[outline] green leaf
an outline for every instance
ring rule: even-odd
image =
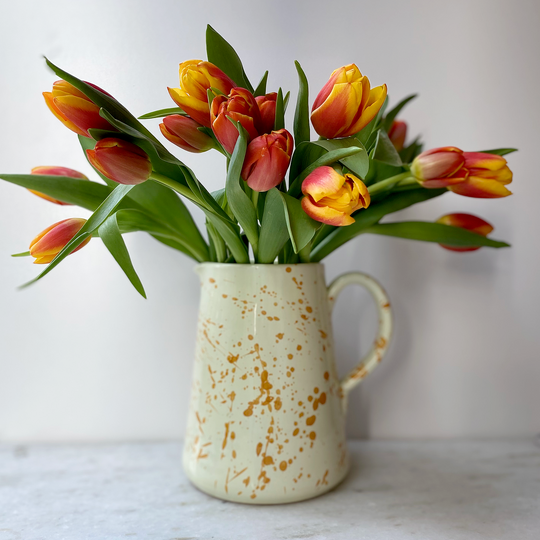
[[[135,186],[129,185],[118,185],[90,217],[85,224],[66,246],[57,255],[48,265],[44,271],[40,273],[37,277],[22,286],[25,287],[37,281],[46,275],[51,271],[63,260],[98,229],[101,225],[114,211],[123,199],[131,190]]]
[[[402,166],[402,162],[400,157],[394,146],[390,140],[386,132],[382,130],[378,130],[377,136],[374,148],[370,155],[371,158],[386,164],[398,167]]]
[[[284,113],[287,109],[290,98],[290,91],[289,91],[285,94],[284,98],[283,103],[284,101]]]
[[[317,168],[321,166],[331,165],[331,164],[360,152],[365,151],[363,147],[352,146],[351,147],[329,151],[303,170],[301,174],[294,180],[289,189],[289,194],[294,197],[298,196],[301,190],[301,184],[306,177]]]
[[[128,251],[119,229],[116,214],[111,214],[98,229],[98,234],[109,251],[137,291],[146,299],[146,294],[143,286],[134,268]]]
[[[277,191],[282,200],[284,208],[286,222],[291,242],[295,253],[300,252],[311,240],[317,230],[321,227],[321,223],[314,220],[307,215],[304,211],[299,200],[285,193]]]
[[[483,153],[487,153],[502,156],[518,151],[518,149],[512,148],[498,148],[500,149],[484,150],[478,152]]]
[[[254,96],[256,97],[263,96],[266,94],[267,81],[269,72],[267,71],[266,71],[260,81],[257,87],[254,92]]]
[[[144,114],[138,117],[138,119],[152,119],[165,117],[171,115],[177,115],[188,116],[180,107],[174,107],[172,108],[167,108],[158,110]]]
[[[417,155],[421,153],[423,145],[420,141],[420,137],[417,137],[412,143],[403,149],[399,153],[400,157],[403,163],[411,163]]]
[[[378,112],[375,118],[366,126],[356,134],[354,136],[360,140],[365,147],[369,150],[370,146],[369,142],[376,130],[380,129],[380,123],[383,116],[388,105],[388,96],[387,96],[381,108]]]
[[[483,246],[496,248],[509,247],[507,243],[490,239],[478,234],[462,228],[437,223],[416,221],[385,224],[378,224],[367,228],[364,232],[421,241],[432,242],[459,247],[479,247]]]
[[[382,129],[388,132],[393,122],[397,116],[406,105],[411,101],[417,97],[417,94],[412,94],[401,101],[392,109],[387,113],[382,123]]]
[[[285,125],[284,110],[284,106],[283,93],[281,88],[279,88],[276,101],[275,119],[274,128],[274,132],[279,130],[284,129]]]
[[[215,228],[210,221],[206,220],[206,224],[209,238],[213,247],[215,254],[215,261],[222,263],[226,260],[227,256],[226,244],[219,234],[217,232]]]
[[[261,222],[259,245],[258,263],[269,264],[273,263],[276,258],[289,238],[289,233],[285,214],[284,203],[279,191],[277,188],[273,188],[267,192],[263,215]]]
[[[293,127],[295,144],[297,148],[301,143],[310,141],[309,107],[308,98],[309,91],[307,78],[298,61],[295,61],[295,66],[298,74],[299,82],[299,88],[295,112]]]
[[[292,157],[289,172],[289,178],[291,183],[302,171],[321,157],[327,152],[324,148],[313,143],[313,142],[306,141],[301,143],[296,147]]]
[[[329,151],[344,148],[357,147],[361,148],[361,151],[354,154],[354,155],[341,159],[340,162],[357,176],[362,179],[364,179],[368,173],[370,166],[368,154],[361,142],[356,137],[349,137],[349,138],[315,141],[312,143],[324,148]]]
[[[228,203],[232,211],[246,235],[251,244],[256,258],[258,251],[258,228],[256,210],[252,202],[241,187],[240,182],[242,181],[240,176],[247,147],[248,135],[246,131],[239,122],[234,122],[239,134],[229,165],[226,182],[226,194]]]
[[[25,257],[30,256],[30,251],[25,251],[27,252],[15,253],[17,254],[12,254],[11,257]]]
[[[248,89],[253,94],[254,90],[246,75],[240,59],[238,55],[230,44],[208,24],[206,34],[206,45],[208,61],[212,63],[218,67],[227,75],[239,86]]]
[[[76,205],[89,210],[95,210],[107,197],[113,191],[110,187],[94,182],[87,180],[62,176],[58,176],[23,174],[18,175],[0,174],[0,178],[13,184],[37,191],[66,203]]]
[[[363,209],[354,214],[355,223],[345,227],[333,227],[326,225],[322,228],[314,242],[315,245],[312,251],[311,258],[311,262],[319,262],[335,250],[358,235],[363,233],[369,227],[375,224],[386,215],[441,195],[448,192],[446,189],[417,189],[415,190],[392,194],[380,202],[372,203],[367,209]]]

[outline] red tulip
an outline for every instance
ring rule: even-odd
[[[69,168],[56,166],[38,166],[31,169],[31,174],[36,175],[63,176],[88,180],[88,178],[83,174],[75,170]],[[28,190],[32,193],[44,199],[59,205],[69,205],[71,204],[53,198],[47,195],[34,190]]]
[[[465,160],[464,166],[468,171],[468,176],[465,181],[459,184],[449,187],[450,190],[460,195],[478,198],[496,198],[505,197],[512,194],[505,185],[511,183],[513,175],[507,164],[506,158],[500,156],[486,153],[470,152],[464,152],[463,156]]]
[[[259,135],[261,128],[261,119],[259,109],[256,101],[254,97],[248,90],[239,87],[233,88],[228,96],[219,95],[213,99],[211,107],[211,122],[214,133],[221,144],[228,153],[232,153],[237,139],[239,135],[237,128],[228,118],[240,123],[248,133],[250,141]]]
[[[485,237],[495,229],[489,223],[478,217],[470,214],[460,213],[455,213],[443,216],[436,221],[438,223],[462,228],[481,235]],[[461,252],[475,251],[481,248],[479,247],[462,247],[440,244],[444,248],[452,251]]]
[[[426,188],[441,188],[464,182],[469,172],[464,167],[465,159],[463,155],[463,151],[455,147],[442,147],[429,150],[422,153],[416,157],[411,165],[411,172],[421,185]]]
[[[180,115],[172,115],[164,118],[163,122],[159,126],[163,136],[179,147],[189,152],[198,153],[207,151],[214,147],[214,141],[210,136],[198,130],[202,126],[191,118]]]
[[[311,121],[317,133],[327,139],[347,137],[357,133],[375,117],[385,101],[387,93],[386,84],[372,89],[368,78],[362,74],[356,65],[350,64],[335,70],[326,84],[321,90],[316,98],[312,108]]]
[[[334,226],[344,226],[352,224],[356,220],[350,215],[355,211],[370,206],[370,196],[367,188],[363,182],[352,174],[341,175],[330,166],[320,166],[306,177],[302,184],[302,191],[304,196],[301,202],[303,210],[314,220]]]
[[[56,256],[71,240],[85,224],[87,220],[80,218],[71,218],[56,223],[47,228],[34,238],[29,247],[31,256],[35,258],[34,264],[43,264],[50,263]],[[90,241],[91,237],[88,237],[85,241],[80,244],[72,253],[79,250],[83,247]]]
[[[259,96],[255,98],[259,108],[261,119],[261,129],[262,133],[269,133],[273,130],[275,122],[275,117],[277,98],[277,93],[273,92],[265,95],[266,96]]]
[[[61,80],[54,83],[52,92],[43,92],[46,104],[51,111],[64,125],[76,133],[83,136],[90,137],[88,130],[92,128],[116,131],[114,127],[106,120],[99,115],[100,107],[92,102],[86,95],[64,80]],[[90,83],[87,83],[102,92],[109,95],[98,87]]]
[[[195,60],[189,60],[180,64],[179,68],[180,88],[168,88],[169,93],[174,101],[191,117],[197,122],[207,127],[211,127],[207,91],[212,87],[217,89],[227,95],[235,85],[233,81],[215,65],[207,61]]]
[[[280,184],[284,177],[288,167],[293,149],[293,137],[287,130],[283,129],[277,131],[273,131],[268,135],[262,135],[252,140],[248,146],[241,175],[244,180],[247,181],[249,187],[258,192],[265,192]]]
[[[139,184],[145,181],[150,177],[152,170],[152,166],[149,157],[141,148],[134,144],[121,139],[111,138],[107,138],[101,140],[96,143],[94,150],[86,150],[87,155],[90,162],[95,168],[105,176],[110,179],[121,184],[128,184],[130,185]]]
[[[403,121],[398,120],[394,120],[388,132],[388,135],[395,148],[398,152],[402,150],[405,144],[406,137],[407,133],[407,123]]]

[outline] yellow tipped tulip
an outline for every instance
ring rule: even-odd
[[[367,77],[363,76],[355,64],[349,64],[334,71],[329,80],[319,93],[313,105],[311,119],[313,126],[318,134],[329,139],[347,137],[357,133],[375,117],[385,101],[388,88],[384,85],[371,89],[370,82]]]
[[[179,69],[180,88],[168,88],[169,94],[176,104],[180,107],[192,118],[197,122],[207,127],[211,127],[210,120],[210,112],[208,103],[207,90],[212,87],[227,95],[235,85],[233,81],[215,65],[207,61],[195,60],[189,60],[180,64]]]
[[[484,220],[474,215],[463,213],[454,213],[443,216],[437,220],[437,223],[462,228],[481,235],[485,237],[494,230],[493,226]],[[439,244],[445,249],[457,252],[467,252],[479,250],[481,247],[460,247],[442,244]]]
[[[62,176],[87,180],[89,179],[83,174],[75,170],[69,168],[57,166],[39,166],[33,168],[31,171],[32,176],[33,175]],[[34,190],[29,189],[30,192],[46,200],[59,205],[69,205],[71,204],[59,200]]]
[[[302,184],[302,191],[304,196],[301,202],[303,210],[314,220],[334,226],[344,226],[352,224],[356,220],[350,215],[357,210],[368,207],[370,203],[370,196],[367,188],[363,182],[352,174],[341,175],[330,166],[321,166],[306,177]]]
[[[30,255],[35,258],[34,264],[46,264],[51,262],[56,256],[71,240],[85,224],[87,220],[80,218],[70,218],[56,223],[48,227],[33,239],[29,247]],[[90,241],[91,237],[89,237],[79,245],[72,253],[78,251]]]

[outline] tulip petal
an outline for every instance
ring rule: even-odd
[[[53,100],[53,96],[51,92],[42,92],[47,106],[57,119],[58,119],[69,129],[79,135],[87,137],[89,136],[87,132],[83,130],[78,127],[72,122],[65,117],[56,106]]]
[[[345,182],[345,178],[335,171],[332,167],[326,166],[321,166],[316,169],[305,178],[302,184],[302,191],[305,195],[309,194],[314,201],[317,202],[323,198],[333,194],[339,191]]]
[[[465,167],[470,168],[474,168],[487,169],[491,171],[495,171],[503,168],[507,164],[507,160],[503,157],[498,155],[478,152],[464,152],[463,155],[465,159]]]
[[[358,120],[346,131],[340,136],[344,137],[350,136],[358,132],[370,123],[375,117],[383,105],[387,95],[387,87],[385,83],[383,85],[370,90],[369,99],[366,106]]]
[[[465,182],[448,187],[448,189],[457,194],[469,197],[478,198],[499,198],[508,196],[512,194],[505,186],[505,185],[495,180],[484,179],[477,177],[469,177],[466,182]]]
[[[310,196],[308,195],[302,198],[301,203],[304,212],[313,219],[326,224],[336,226],[348,226],[356,221],[349,215],[326,206],[325,207],[321,207],[314,203]]]
[[[99,107],[90,101],[75,96],[67,95],[59,97],[53,99],[54,103],[60,112],[69,120],[82,130],[86,131],[90,128],[99,129],[110,130],[111,126],[108,121],[103,118],[99,115]]]

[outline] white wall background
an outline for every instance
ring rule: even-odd
[[[393,102],[417,90],[422,95],[403,114],[413,133],[422,132],[427,146],[456,145],[468,150],[506,146],[520,147],[508,160],[515,174],[512,197],[499,200],[473,200],[451,194],[403,212],[395,218],[433,220],[450,211],[474,212],[496,225],[495,237],[512,242],[513,248],[454,255],[434,245],[380,237],[363,237],[334,253],[326,263],[328,280],[345,271],[363,270],[377,277],[387,288],[396,311],[396,335],[386,360],[353,396],[348,420],[350,436],[413,438],[417,437],[512,436],[531,434],[540,431],[540,306],[538,187],[540,6],[536,0],[377,1],[154,1],[138,0],[78,2],[56,0],[3,2],[0,24],[0,118],[0,169],[4,172],[28,172],[35,165],[55,164],[76,168],[95,178],[74,137],[47,110],[40,95],[56,80],[41,58],[43,53],[65,69],[105,88],[136,114],[172,105],[165,87],[177,85],[177,64],[185,59],[205,57],[204,32],[208,22],[235,45],[253,82],[270,69],[270,90],[280,85],[296,94],[297,86],[293,60],[299,59],[309,78],[313,97],[334,68],[354,61],[376,86],[386,81]],[[66,261],[42,282],[22,292],[15,289],[38,272],[29,259],[10,259],[9,254],[25,250],[31,239],[49,224],[67,217],[88,215],[78,208],[53,206],[15,186],[0,182],[0,441],[131,440],[179,437],[183,434],[190,383],[199,284],[191,261],[139,233],[126,239],[150,300],[140,299],[98,239]],[[364,292],[354,291],[338,302],[335,318],[335,335],[341,372],[352,366],[374,332],[374,310]],[[211,191],[224,182],[221,156],[183,156]]]

